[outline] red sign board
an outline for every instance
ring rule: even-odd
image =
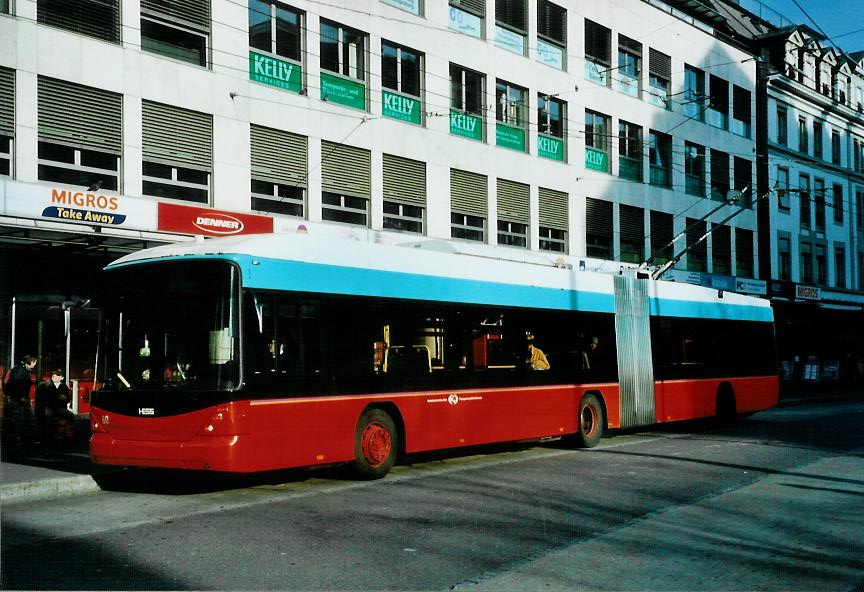
[[[224,211],[214,209],[160,202],[158,206],[158,230],[163,231],[212,236],[226,236],[242,234],[273,233],[273,217]]]

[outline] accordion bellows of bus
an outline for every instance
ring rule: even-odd
[[[633,274],[586,273],[527,251],[520,262],[500,257],[501,247],[458,254],[450,242],[432,240],[402,245],[386,245],[297,234],[275,234],[215,239],[147,249],[124,257],[108,266],[103,274],[107,289],[98,365],[100,389],[91,397],[91,453],[94,463],[236,472],[348,462],[362,479],[384,476],[400,454],[501,442],[565,437],[580,446],[594,446],[606,430],[704,417],[732,417],[776,406],[778,395],[772,310],[766,300],[684,284],[638,278]]]

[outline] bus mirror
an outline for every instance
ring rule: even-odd
[[[210,364],[223,364],[233,360],[233,338],[230,336],[228,327],[220,330],[213,330],[209,332],[209,360]]]

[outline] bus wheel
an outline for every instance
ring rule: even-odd
[[[360,418],[356,427],[354,447],[355,457],[353,468],[356,475],[364,479],[377,479],[386,475],[394,464],[398,448],[398,437],[394,422],[385,411],[375,408],[366,410]]]
[[[589,393],[583,396],[579,404],[578,431],[576,435],[576,441],[581,447],[590,448],[595,446],[601,438],[605,422],[603,407],[602,406],[596,395]]]

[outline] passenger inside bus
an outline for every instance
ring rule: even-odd
[[[528,355],[526,359],[526,365],[531,369],[541,371],[549,370],[551,367],[543,351],[534,346],[534,335],[528,332],[526,336]]]

